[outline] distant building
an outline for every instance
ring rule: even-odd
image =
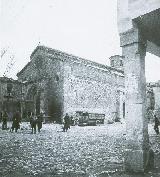
[[[147,109],[148,112],[151,112],[149,119],[152,120],[154,119],[153,114],[158,114],[158,117],[160,117],[160,81],[156,82],[151,82],[147,84]]]
[[[16,110],[21,111],[21,98],[22,94],[21,93],[22,85],[19,81],[11,79],[11,78],[4,77],[0,77],[0,112],[1,112],[5,110],[8,112],[10,120],[12,118],[13,112],[18,111]]]

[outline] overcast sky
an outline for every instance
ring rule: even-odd
[[[43,45],[69,53],[81,57],[101,63],[109,65],[109,57],[113,55],[120,54],[121,56],[121,49],[119,46],[119,38],[117,26],[117,0],[0,0],[1,4],[0,15],[0,22],[1,46],[1,50],[8,49],[7,53],[0,60],[0,76],[2,76],[6,69],[7,63],[10,63],[12,56],[14,56],[13,62],[15,62],[7,76],[16,78],[16,73],[24,67],[30,59],[30,55],[39,43]],[[158,76],[160,65],[160,58],[154,56],[150,54],[147,54],[146,61],[146,73],[147,81],[153,81],[160,80],[160,73]]]

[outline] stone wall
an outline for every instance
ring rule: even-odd
[[[153,87],[153,91],[155,95],[155,108],[156,110],[160,109],[160,85],[156,87]]]
[[[11,94],[14,98],[19,99],[20,99],[21,91],[21,83],[16,80],[10,79],[11,78],[1,77],[0,80],[0,99],[2,100],[5,94],[6,96],[7,94],[7,83],[9,80],[12,85],[12,89]]]
[[[77,111],[87,112],[92,113],[96,113],[105,114],[106,118],[106,121],[109,120],[113,119],[115,113],[117,113],[120,109],[120,96],[118,90],[120,86],[124,87],[124,80],[123,76],[118,76],[120,75],[116,74],[110,69],[95,68],[94,66],[88,65],[84,65],[84,63],[79,63],[70,61],[70,62],[66,61],[64,67],[65,74],[64,77],[64,113],[74,114]],[[117,81],[121,81],[119,82],[117,84]]]
[[[124,86],[124,79],[123,72],[114,68],[103,65],[71,55],[67,54],[63,52],[52,49],[42,46],[38,46],[32,54],[30,62],[17,74],[19,81],[25,83],[24,90],[24,99],[29,100],[33,102],[31,107],[35,109],[38,108],[37,104],[39,104],[40,110],[44,110],[45,114],[51,116],[55,121],[61,120],[65,113],[73,114],[77,111],[80,111],[92,113],[100,113],[106,115],[106,120],[113,119],[113,117],[123,115],[120,112],[120,99],[120,92]]]
[[[156,82],[148,83],[147,86],[147,101],[148,99],[147,103],[147,107],[151,106],[150,105],[150,104],[154,104],[154,108],[155,110],[160,109],[160,81]],[[153,103],[150,102],[153,100]]]
[[[157,9],[160,8],[160,1],[158,0],[128,0],[128,9],[130,13],[131,18],[133,19],[139,17],[137,16],[141,16]]]
[[[19,110],[20,112],[21,106],[21,91],[22,87],[21,83],[16,80],[10,79],[12,78],[1,77],[0,80],[0,112],[4,111],[5,109],[8,113],[9,115],[10,120],[11,119],[14,111]],[[12,85],[12,89],[10,95],[8,94],[7,89],[7,85],[8,82]]]
[[[63,109],[63,64],[61,60],[58,60],[52,56],[49,56],[40,50],[39,50],[34,54],[36,55],[32,56],[31,60],[25,68],[19,73],[18,74],[18,79],[21,81],[26,83],[24,89],[25,94],[24,99],[29,99],[29,100],[34,102],[34,107],[36,110],[36,99],[39,99],[40,108],[39,112],[43,111],[46,116],[51,116],[52,119],[56,121],[60,120],[60,119]],[[36,97],[38,98],[33,98]]]
[[[146,115],[148,120],[152,122],[154,122],[154,114],[156,114],[160,120],[160,81],[156,82],[152,82],[147,84],[147,88],[146,101],[146,106],[147,110]]]
[[[110,59],[110,66],[120,70],[124,71],[123,61],[123,57],[118,55],[113,55],[115,56],[112,56],[108,59]]]

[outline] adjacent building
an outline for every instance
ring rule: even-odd
[[[4,77],[0,77],[0,112],[7,110],[5,111],[7,111],[9,115],[9,119],[11,119],[13,114],[13,112],[18,111],[22,112],[21,111],[22,91],[22,83],[16,80],[14,80],[11,78]],[[1,120],[1,115],[0,118]]]

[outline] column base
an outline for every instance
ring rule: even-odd
[[[133,172],[135,173],[144,172],[154,168],[154,154],[153,150],[149,149],[148,151],[144,150],[137,150],[127,149],[125,152],[125,156],[124,167],[126,172]]]

